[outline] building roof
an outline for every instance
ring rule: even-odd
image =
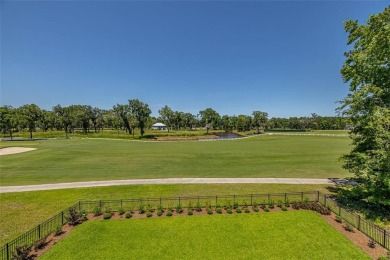
[[[166,125],[162,123],[156,123],[151,126],[153,127],[166,127]]]

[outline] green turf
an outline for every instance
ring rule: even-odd
[[[342,169],[338,158],[349,150],[349,139],[345,137],[307,136],[260,136],[242,140],[214,141],[162,142],[151,142],[120,140],[84,139],[35,141],[31,142],[2,142],[0,147],[9,146],[16,146],[37,147],[35,151],[19,154],[2,156],[0,167],[1,175],[0,180],[1,186],[14,185],[103,180],[149,178],[194,177],[254,177],[319,178],[342,177],[351,176],[348,172]]]
[[[91,221],[81,225],[66,238],[46,253],[41,259],[126,259],[130,258],[143,259],[370,259],[365,253],[327,223],[316,213],[309,211],[292,211],[288,212],[249,214],[221,215],[142,219],[95,221]]]
[[[191,185],[146,185],[124,186],[99,187],[87,188],[57,190],[11,193],[0,193],[0,246],[8,242],[44,221],[60,211],[80,200],[119,199],[136,198],[201,196],[206,194],[212,196],[216,195],[235,194],[255,194],[274,193],[295,192],[314,191],[329,192],[326,185],[303,185],[269,184],[208,184],[198,185],[195,184]]]

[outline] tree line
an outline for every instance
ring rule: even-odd
[[[205,128],[207,133],[211,130],[237,131],[241,132],[254,130],[258,134],[261,130],[276,129],[286,129],[305,130],[309,129],[318,130],[334,130],[345,129],[348,123],[348,118],[342,117],[321,117],[314,113],[310,117],[268,118],[268,113],[260,111],[253,111],[251,115],[221,115],[212,108],[207,108],[201,111],[196,115],[187,112],[175,111],[166,105],[158,110],[159,117],[152,117],[149,105],[137,99],[132,99],[126,104],[116,104],[110,109],[103,109],[86,105],[74,105],[66,106],[56,105],[50,110],[45,110],[34,104],[28,104],[15,108],[11,106],[4,106],[0,107],[0,130],[3,135],[8,134],[12,139],[12,133],[15,132],[28,130],[32,139],[33,132],[39,129],[40,131],[57,130],[63,130],[67,139],[69,133],[74,133],[75,129],[81,129],[84,135],[91,131],[98,132],[107,129],[125,130],[129,134],[134,136],[135,129],[139,129],[142,138],[146,129],[150,129],[153,124],[157,122],[162,122],[167,126],[167,130],[190,130],[200,128]]]

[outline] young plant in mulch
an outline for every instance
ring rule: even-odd
[[[287,207],[284,205],[282,205],[281,208],[282,211],[287,211]]]
[[[53,233],[54,233],[54,236],[59,236],[65,232],[62,230],[62,226],[60,225],[58,225]]]
[[[231,201],[226,201],[224,205],[225,210],[229,209],[227,208],[232,208],[232,206]]]
[[[102,211],[100,207],[95,207],[92,212],[94,216],[100,216],[102,213]]]
[[[250,213],[250,209],[247,207],[245,207],[244,212],[246,213]]]
[[[278,200],[277,206],[281,208],[283,204],[284,203],[280,200]]]
[[[157,216],[162,216],[163,212],[162,210],[158,209],[157,212]]]
[[[243,203],[243,207],[246,208],[248,207],[248,205],[247,201],[244,200]]]
[[[141,203],[138,207],[138,213],[140,214],[144,214],[145,212],[145,206],[142,204]]]
[[[291,204],[294,209],[300,209],[311,210],[316,211],[323,215],[329,215],[331,214],[331,210],[328,208],[317,202],[295,202]]]
[[[130,212],[132,211],[128,212],[125,214],[125,218],[131,218],[132,216],[132,212]]]
[[[195,206],[197,212],[201,212],[202,210],[202,206],[200,202],[197,202]]]
[[[370,239],[368,243],[368,246],[371,248],[376,248],[376,246],[377,242],[373,239]]]
[[[35,259],[35,255],[30,255],[30,253],[32,246],[22,245],[24,246],[17,246],[14,253],[12,253],[12,255],[11,259],[14,260],[31,260]]]
[[[273,209],[274,207],[275,209],[275,202],[271,200],[269,203],[269,208]]]
[[[125,212],[125,210],[121,207],[119,208],[118,209],[118,213],[121,217]]]
[[[242,213],[241,208],[238,207],[236,210],[236,213],[241,213],[241,211]]]
[[[207,210],[207,214],[211,215],[212,213],[213,215],[213,211],[211,207],[208,207]]]
[[[254,206],[252,207],[254,212],[259,212],[259,210],[258,206],[256,207]]]
[[[176,212],[179,214],[181,214],[183,212],[183,208],[181,204],[179,203],[178,203],[175,208]]]
[[[157,206],[157,210],[162,211],[160,212],[164,212],[164,208],[162,204],[160,204]]]
[[[155,210],[153,206],[154,205],[148,204],[146,207],[146,211],[152,212],[152,214]]]
[[[222,208],[221,207],[217,207],[216,210],[216,211],[218,214],[222,214]]]
[[[111,218],[112,217],[112,213],[110,212],[104,212],[103,215],[103,219],[107,219],[106,220]]]
[[[286,199],[285,206],[288,207],[290,207],[290,201],[287,197]]]
[[[354,232],[353,226],[347,222],[346,223],[344,227],[345,230],[350,232]]]
[[[238,201],[234,201],[233,204],[233,209],[237,209],[239,206],[239,205]]]
[[[51,234],[48,234],[43,237],[39,239],[34,242],[34,250],[37,251],[44,248],[48,243],[46,240],[47,240],[47,237]]]
[[[193,209],[193,205],[192,201],[189,201],[188,204],[187,208],[189,209]]]
[[[151,211],[147,211],[146,216],[149,218],[153,216],[153,213]]]
[[[221,204],[217,202],[215,206],[215,208],[222,208]]]
[[[172,209],[168,209],[166,215],[167,216],[172,216],[173,214],[171,210]]]
[[[190,208],[189,208],[187,213],[189,216],[193,215],[193,210]]]
[[[268,206],[269,205],[265,205],[264,210],[265,212],[269,212],[270,210]]]
[[[226,212],[229,214],[232,214],[233,212],[231,208],[227,208]]]
[[[340,216],[336,216],[335,220],[337,221],[335,222],[342,223],[343,222],[343,218]]]
[[[75,208],[69,208],[69,216],[66,217],[68,224],[72,226],[75,226],[81,223],[80,219],[80,215],[79,212],[77,212]]]

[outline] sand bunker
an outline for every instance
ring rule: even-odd
[[[6,147],[8,148],[4,148],[0,149],[0,156],[5,155],[21,153],[30,151],[38,149],[36,148],[17,147]]]

